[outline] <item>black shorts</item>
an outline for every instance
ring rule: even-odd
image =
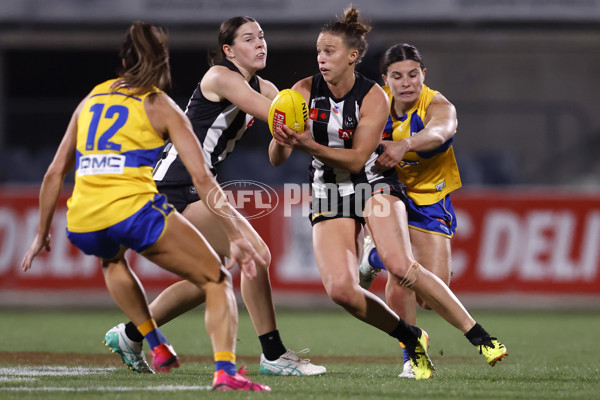
[[[363,212],[367,200],[375,194],[388,194],[397,197],[408,206],[408,199],[405,186],[395,178],[390,177],[371,183],[364,183],[356,185],[354,194],[346,196],[339,196],[336,187],[332,186],[332,191],[335,190],[336,196],[329,196],[325,198],[313,198],[311,205],[311,212],[309,216],[312,226],[319,222],[330,219],[343,218],[352,218],[364,225],[365,223]]]
[[[185,208],[190,204],[199,200],[201,200],[196,190],[195,186],[187,184],[188,185],[163,185],[157,186],[159,192],[167,196],[168,202],[174,206],[178,212],[182,213]]]

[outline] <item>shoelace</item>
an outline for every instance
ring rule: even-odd
[[[245,364],[242,364],[240,368],[238,369],[237,373],[243,376],[247,375],[248,372],[246,368],[245,369]]]
[[[298,354],[306,354],[310,352],[310,350],[309,348],[305,348],[296,352],[294,350],[294,352],[298,357]],[[298,362],[302,364],[306,364],[310,363],[310,359],[306,358],[307,359],[302,359],[299,357],[296,358],[298,358]]]
[[[263,385],[253,382],[247,378],[246,374],[247,376],[248,371],[245,366],[245,364],[242,364],[240,368],[238,369],[237,373],[242,376],[245,380],[245,385],[248,385],[254,389],[252,390],[256,390],[256,388],[258,388],[262,390]]]

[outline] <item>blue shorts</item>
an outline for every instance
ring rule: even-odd
[[[421,231],[441,235],[450,238],[454,235],[457,225],[456,218],[452,203],[448,194],[445,198],[434,204],[422,206],[415,204],[413,200],[409,198],[407,209],[409,227]]]
[[[100,231],[79,233],[67,231],[67,236],[72,243],[87,255],[94,255],[106,259],[111,259],[115,257],[123,246],[134,250],[139,253],[153,245],[162,235],[166,227],[166,219],[174,210],[173,206],[167,202],[166,197],[161,194],[157,194],[134,214],[121,222]]]

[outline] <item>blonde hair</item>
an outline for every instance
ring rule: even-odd
[[[168,34],[162,27],[140,22],[135,22],[129,28],[119,53],[124,65],[119,75],[121,83],[132,89],[134,94],[143,94],[152,91],[156,88],[164,89],[170,86],[171,80],[168,46]]]
[[[359,10],[352,6],[350,6],[344,10],[344,16],[340,20],[326,24],[321,30],[321,33],[330,33],[339,36],[341,36],[344,43],[348,48],[357,50],[358,52],[357,64],[361,61],[367,50],[368,45],[366,41],[366,34],[371,31],[371,27],[359,21]]]

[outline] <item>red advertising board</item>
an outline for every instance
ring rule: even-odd
[[[454,201],[460,228],[453,242],[453,269],[457,272],[451,286],[456,292],[464,291],[492,293],[511,291],[559,294],[600,294],[600,196],[581,193],[546,191],[471,192],[463,191]]]
[[[453,274],[452,287],[455,293],[490,294],[516,293],[554,295],[585,295],[600,296],[600,193],[564,192],[553,190],[536,191],[516,189],[497,191],[479,191],[462,189],[452,196],[458,221],[458,231],[452,242],[453,260]],[[38,188],[3,187],[0,193],[0,290],[25,291],[37,290],[56,291],[67,289],[105,289],[99,264],[96,259],[84,255],[70,244],[64,233],[67,190],[62,198],[53,222],[52,251],[40,253],[31,270],[25,273],[20,270],[20,262],[35,234],[38,222]],[[282,292],[307,293],[323,292],[312,252],[311,229],[307,216],[307,199],[298,197],[296,192],[281,188],[276,191],[279,197],[277,204],[252,201],[234,193],[231,201],[244,205],[244,212],[270,247],[272,255],[271,278],[274,290]],[[133,253],[129,260],[147,290],[160,290],[178,279]],[[386,280],[377,278],[373,290],[382,290]],[[261,207],[269,208],[269,212],[257,212]]]

